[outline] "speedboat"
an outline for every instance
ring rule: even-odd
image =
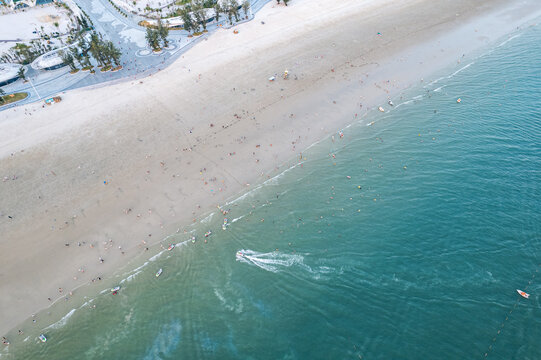
[[[205,237],[209,237],[212,233],[211,231],[207,231],[205,234]]]
[[[244,257],[244,253],[241,251],[237,251],[236,256],[243,257]]]
[[[170,251],[174,249],[175,245],[174,244],[170,244],[167,250]]]
[[[44,334],[40,334],[42,335],[38,335],[40,336],[38,337],[41,342],[45,343],[47,340],[47,339]]]
[[[517,289],[516,292],[517,290],[518,294],[527,299],[529,298],[530,294],[527,293],[521,290]]]
[[[155,275],[157,277],[159,277],[162,273],[163,272],[162,268],[160,268]]]
[[[119,286],[115,286],[117,287],[114,287],[111,289],[111,293],[112,292],[114,293],[119,291],[121,287]]]

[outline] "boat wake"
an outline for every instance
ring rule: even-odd
[[[300,269],[312,274],[315,279],[319,279],[322,274],[332,273],[334,269],[324,266],[314,269],[304,263],[304,256],[300,254],[290,254],[282,253],[277,251],[264,253],[258,252],[251,250],[245,250],[244,249],[237,251],[236,256],[237,261],[256,266],[266,271],[277,273],[291,267]]]
[[[311,268],[303,263],[304,257],[298,254],[288,254],[277,252],[273,252],[263,253],[250,250],[244,250],[244,249],[237,252],[236,257],[237,261],[238,261],[254,265],[264,270],[276,273],[286,268],[293,266],[297,266],[305,269],[311,272]]]

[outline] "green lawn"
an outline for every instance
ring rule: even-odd
[[[5,95],[1,97],[3,101],[0,100],[0,106],[6,105],[20,100],[25,99],[28,95],[28,93],[15,93],[13,94]]]

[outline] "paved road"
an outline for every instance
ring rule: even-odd
[[[146,43],[145,36],[145,28],[137,25],[142,18],[136,15],[129,14],[127,18],[123,16],[106,0],[76,0],[77,3],[91,19],[95,29],[115,44],[123,53],[121,61],[123,69],[117,72],[109,72],[103,73],[97,70],[95,74],[80,71],[75,74],[70,74],[68,67],[50,71],[40,71],[27,67],[27,78],[31,81],[24,83],[21,79],[3,88],[6,93],[27,91],[30,95],[24,101],[0,108],[4,110],[11,107],[33,102],[56,95],[64,91],[107,82],[129,80],[145,77],[162,69],[169,65],[197,42],[205,38],[208,34],[190,38],[188,32],[181,30],[170,31],[169,35],[170,47],[158,54],[153,53]],[[244,22],[253,19],[253,14],[262,8],[269,0],[252,0],[251,13],[248,20],[241,20]],[[220,23],[213,22],[206,27],[210,34],[220,26],[228,27],[227,19],[222,14]]]

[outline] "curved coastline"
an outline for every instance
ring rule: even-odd
[[[304,143],[294,150],[296,152],[308,148],[318,140],[326,136],[327,137],[332,135],[329,134],[333,133],[341,127],[336,124],[327,124],[327,128],[323,131],[321,131],[317,134],[313,135],[309,138],[306,139],[306,145]],[[237,186],[231,186],[231,190],[228,198],[241,198],[247,194],[246,187],[241,184],[237,184]],[[11,319],[5,324],[9,324],[9,329],[8,327],[0,329],[4,332],[12,328],[13,328],[14,324],[20,323],[22,319],[23,319],[29,315],[28,313],[24,315],[23,314],[12,316]],[[294,160],[292,160],[291,153],[289,149],[282,152],[280,158],[285,160],[278,166],[274,166],[275,169],[281,167],[284,163],[289,164],[293,163],[293,166],[296,166]],[[172,234],[171,229],[178,226],[178,222],[171,221],[170,224],[164,224],[165,229],[163,230],[162,234],[167,234],[168,230],[170,235]],[[378,96],[374,96],[370,107],[374,107],[375,105],[384,101],[386,95],[380,94]],[[122,260],[122,257],[118,256],[115,260],[115,265],[111,267],[111,270],[102,273],[105,273],[111,274],[114,268],[118,269],[118,266],[124,262],[125,264],[126,260]],[[256,184],[259,183],[263,185],[264,181],[270,181],[264,177],[258,177],[254,178],[252,174],[252,176],[244,176],[248,181],[252,182],[251,178],[254,179]],[[209,208],[215,204],[216,200],[211,200],[210,203],[203,205],[197,214],[197,217],[202,217],[201,212],[205,208],[208,215]],[[398,95],[402,91],[406,89],[410,88],[411,85],[391,90],[393,95],[389,96]],[[332,85],[336,88],[342,87],[343,83],[338,82]],[[137,248],[137,246],[133,243],[130,249],[129,245],[124,247],[128,250]],[[33,308],[32,312],[35,312],[38,308],[43,306],[41,305],[36,306],[29,306]],[[3,221],[0,225],[2,228],[10,225]],[[288,146],[283,142],[280,146],[284,149]],[[272,169],[268,166],[266,171],[270,170],[270,173],[272,173]],[[341,73],[333,70],[333,73],[337,75]],[[377,71],[375,68],[374,71],[375,77],[377,77]],[[8,158],[4,156],[1,161],[4,161]],[[238,196],[239,192],[243,192],[243,195]],[[226,203],[222,201],[227,199],[223,198],[220,203]],[[185,224],[187,219],[180,222]],[[351,109],[348,108],[347,111],[351,113]],[[156,226],[158,223],[154,222],[153,226]],[[434,67],[431,72],[432,72],[438,67]],[[71,95],[70,97],[73,101],[74,98]],[[326,122],[322,122],[319,124],[326,124]],[[21,147],[27,149],[26,145]],[[39,296],[43,296],[43,295],[38,292]],[[133,258],[134,254],[129,256]],[[482,44],[486,45],[486,41]],[[204,77],[206,73],[202,73]],[[4,148],[4,152],[8,149]],[[253,191],[257,189],[257,188],[249,191]],[[344,69],[344,73],[345,71],[348,69]],[[361,116],[365,116],[362,113]],[[271,176],[270,174],[265,176]],[[156,244],[162,241],[160,240]],[[7,246],[4,243],[3,246]],[[41,301],[40,304],[44,304]],[[408,52],[407,48],[405,51]],[[349,125],[347,124],[341,124],[344,125]],[[392,63],[390,67],[392,68]],[[279,176],[279,174],[274,176]],[[5,306],[7,304],[2,304]],[[477,48],[480,46],[476,46]]]

